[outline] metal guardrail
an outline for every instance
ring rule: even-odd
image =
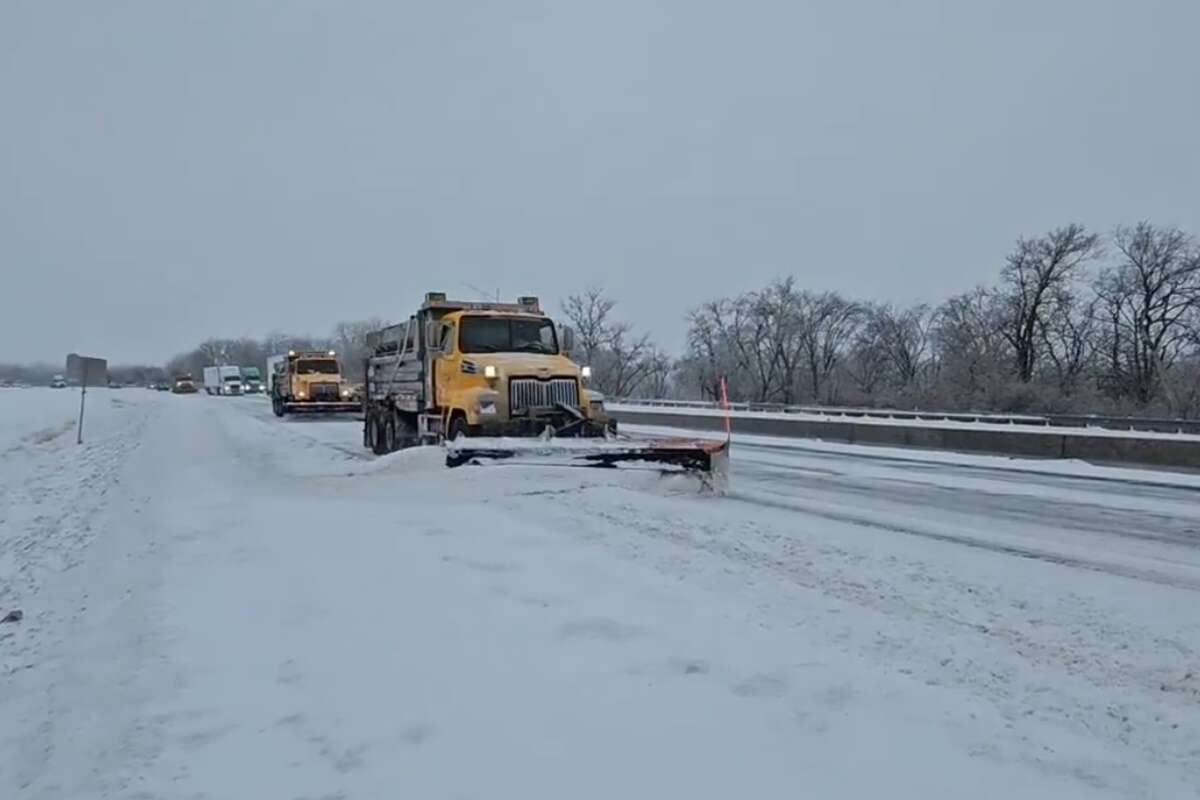
[[[814,415],[844,419],[949,422],[994,424],[998,426],[1009,425],[1024,425],[1061,428],[1093,428],[1106,430],[1200,435],[1200,420],[1190,420],[1092,415],[1009,415],[985,413],[912,411],[847,407],[803,406],[768,403],[737,402],[729,404],[732,411]],[[720,409],[720,403],[703,401],[625,398],[613,400],[613,404],[667,408],[692,409]]]

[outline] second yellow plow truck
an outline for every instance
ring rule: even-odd
[[[573,331],[558,326],[542,312],[536,297],[522,297],[515,303],[449,301],[443,293],[428,293],[422,307],[405,323],[391,326],[369,335],[364,392],[364,445],[379,455],[419,444],[447,442],[447,465],[508,461],[612,467],[632,461],[708,474],[725,472],[729,442],[686,440],[635,440],[617,436],[616,423],[606,412],[603,395],[586,387],[591,368],[572,362]]]
[[[268,393],[271,398],[273,411],[278,416],[299,412],[324,414],[359,411],[361,404],[353,395],[351,388],[342,378],[341,365],[334,351],[290,351],[286,355],[268,357]]]

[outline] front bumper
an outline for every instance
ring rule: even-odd
[[[616,421],[608,419],[578,419],[567,413],[556,413],[529,415],[504,419],[482,417],[478,425],[474,426],[476,435],[491,437],[519,437],[524,438],[541,436],[548,425],[552,428],[555,436],[600,437],[616,432]]]
[[[359,411],[363,408],[361,402],[351,400],[341,401],[315,401],[293,400],[284,403],[284,408],[289,411],[322,413],[351,412]]]

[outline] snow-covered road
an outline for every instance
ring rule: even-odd
[[[648,473],[509,467],[444,469],[437,450],[368,457],[353,420],[275,420],[260,398],[175,397],[136,390],[94,394],[95,435],[80,449],[66,433],[75,394],[26,389],[0,394],[0,610],[21,607],[26,619],[0,627],[0,798],[747,797],[1195,797],[1200,781],[1200,478],[1157,473],[752,439],[737,441],[729,496],[699,497],[690,482]]]

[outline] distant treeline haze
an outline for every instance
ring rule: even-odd
[[[933,305],[896,306],[807,289],[798,277],[780,277],[758,290],[711,300],[687,312],[686,350],[677,356],[665,352],[632,322],[618,318],[617,288],[589,288],[565,299],[559,318],[576,329],[576,360],[593,366],[592,386],[612,397],[717,399],[722,378],[727,379],[731,399],[792,404],[851,404],[877,407],[1016,412],[1081,412],[1200,416],[1200,246],[1193,234],[1144,222],[1100,234],[1073,223],[1017,242],[1007,255],[997,255],[997,281]],[[207,364],[265,365],[268,356],[292,349],[335,349],[352,379],[361,380],[366,334],[386,324],[381,318],[338,323],[325,337],[273,334],[263,339],[209,339],[161,368],[146,367],[113,368],[120,380],[153,380],[166,373],[200,373]],[[0,366],[0,378],[42,381],[61,368]]]

